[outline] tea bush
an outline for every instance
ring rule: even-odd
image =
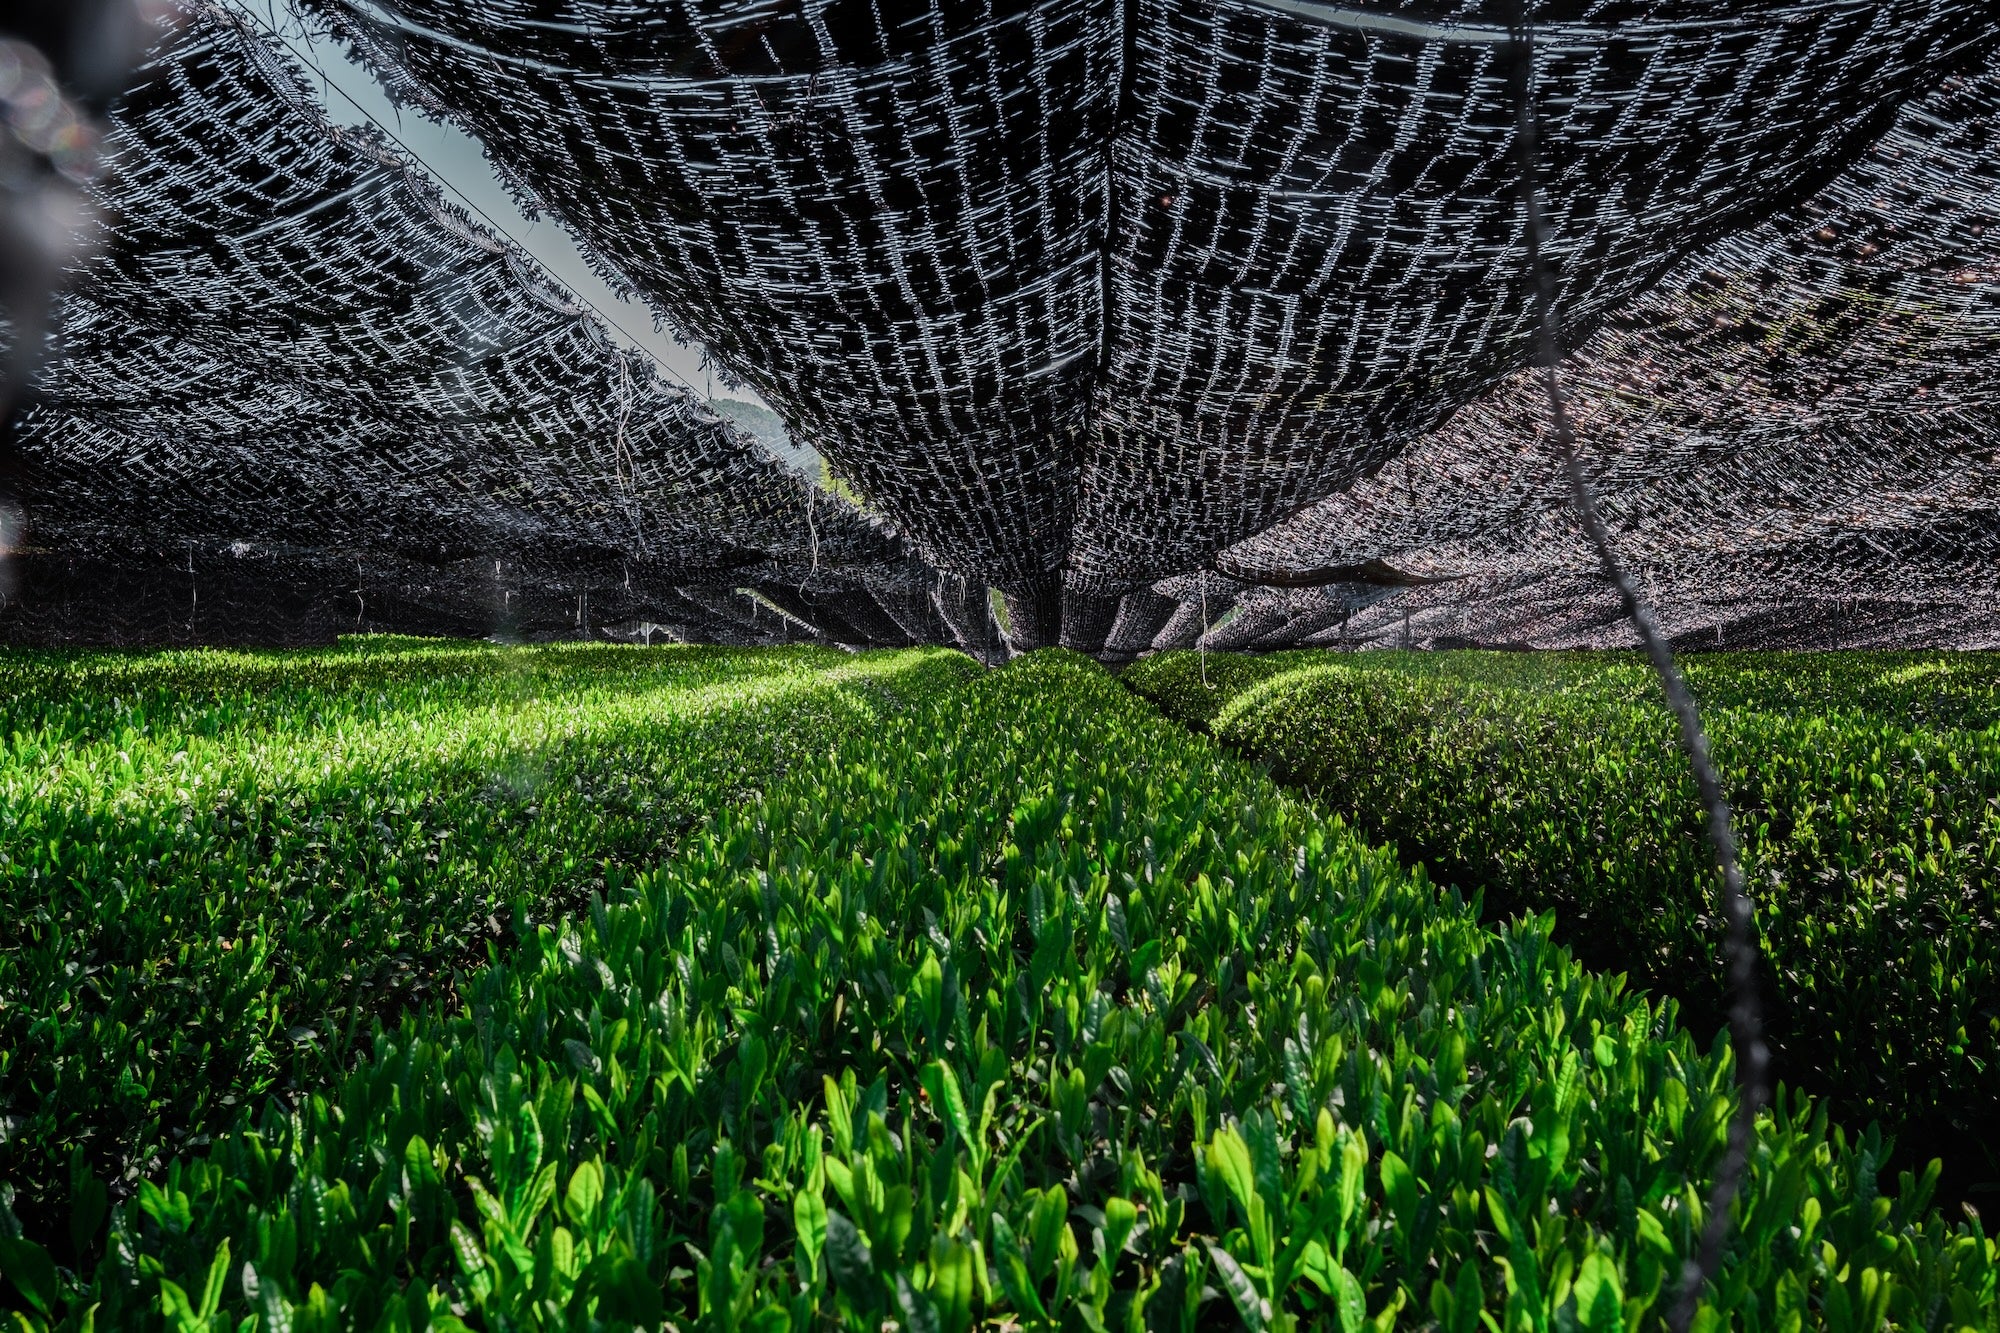
[[[33,1229],[50,1230],[76,1179],[107,1181],[114,1195],[272,1093],[313,1088],[367,1047],[371,1019],[429,995],[450,996],[462,974],[533,923],[578,910],[611,869],[655,862],[718,803],[748,796],[800,754],[876,717],[921,679],[952,680],[971,668],[954,653],[853,658],[832,651],[643,650],[606,645],[551,648],[360,640],[335,653],[0,654],[0,1115],[0,1171]]]
[[[1881,1118],[1918,1160],[1945,1152],[1958,1190],[2000,1183],[1991,1127],[2000,1123],[2000,740],[1993,700],[2000,660],[1988,654],[1704,654],[1687,660],[1732,806],[1766,959],[1771,1036],[1782,1074],[1834,1098],[1836,1114],[1851,1124]],[[1632,654],[1289,654],[1253,659],[1162,655],[1127,672],[1128,685],[1324,800],[1443,877],[1489,894],[1508,910],[1556,906],[1595,964],[1630,968],[1716,1021],[1723,984],[1716,882],[1688,767],[1650,667]]]
[[[2000,723],[2000,653],[1913,651],[1783,652],[1684,652],[1679,665],[1705,706],[1749,708],[1804,717],[1857,714],[1914,728],[1981,730]],[[1148,658],[1130,668],[1124,680],[1181,720],[1203,725],[1249,686],[1311,666],[1340,665],[1355,671],[1546,692],[1580,693],[1637,703],[1661,699],[1653,667],[1637,652],[1367,651],[1292,650],[1267,654],[1173,652]]]
[[[1149,709],[1086,660],[1048,652],[933,695],[808,755],[746,805],[722,811],[670,861],[617,883],[572,921],[548,921],[464,988],[462,1007],[431,1006],[377,1031],[369,1056],[334,1086],[171,1165],[115,1214],[107,1260],[78,1284],[36,1268],[54,1322],[181,1329],[500,1328],[1194,1329],[1616,1329],[1656,1324],[1696,1232],[1734,1099],[1726,1046],[1704,1052],[1657,1006],[1577,966],[1536,918],[1489,931],[1465,904]],[[1928,1176],[1878,1192],[1879,1140],[1845,1138],[1799,1096],[1763,1117],[1726,1264],[1701,1328],[1994,1328],[2000,1253],[1975,1222],[1951,1226],[1927,1207]]]

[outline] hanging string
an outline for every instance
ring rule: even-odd
[[[634,483],[636,469],[632,466],[627,440],[627,429],[630,411],[628,366],[626,356],[621,352],[617,356],[619,373],[619,413],[614,452],[614,462],[615,474],[619,483],[629,494]]]
[[[1757,1117],[1768,1100],[1769,1057],[1763,1034],[1753,908],[1744,883],[1729,810],[1711,755],[1699,712],[1652,612],[1620,564],[1601,517],[1568,415],[1560,381],[1555,283],[1543,260],[1544,228],[1537,177],[1538,121],[1533,102],[1533,34],[1521,0],[1516,0],[1513,77],[1518,107],[1517,146],[1520,155],[1527,255],[1538,328],[1538,362],[1549,406],[1552,433],[1563,454],[1574,507],[1608,578],[1616,587],[1626,615],[1640,636],[1673,710],[1707,818],[1707,833],[1722,880],[1729,996],[1729,1020],[1739,1098],[1722,1161],[1716,1173],[1698,1251],[1684,1259],[1679,1292],[1668,1316],[1673,1333],[1688,1333],[1703,1292],[1719,1271],[1732,1205],[1747,1165]]]
[[[807,584],[819,573],[819,558],[816,529],[815,508],[816,497],[818,490],[817,486],[808,485],[807,522],[809,534],[811,564],[809,573],[800,585],[799,592],[804,595]]]
[[[621,351],[617,355],[619,378],[618,394],[619,410],[614,449],[614,473],[620,490],[624,493],[627,516],[632,528],[635,544],[643,556],[650,554],[644,526],[642,510],[637,497],[636,463],[629,444],[628,429],[631,406],[631,387],[627,354]]]
[[[1205,689],[1212,690],[1206,672],[1207,641],[1209,628],[1209,622],[1206,598],[1206,570],[1201,570],[1199,576],[1199,581],[1202,621],[1202,633],[1197,645],[1201,680]]]
[[[1405,510],[1407,521],[1414,525],[1416,517],[1416,509],[1413,474],[1409,457],[1403,457],[1405,486]],[[1413,647],[1411,593],[1407,588],[1401,595],[1403,615],[1401,648],[1406,651]]]

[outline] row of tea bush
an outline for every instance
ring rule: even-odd
[[[1781,1075],[1832,1098],[1837,1117],[1856,1126],[1880,1119],[1914,1161],[1945,1153],[1960,1191],[2000,1182],[2000,942],[2000,657],[1983,654],[1702,654],[1687,660],[1732,807],[1762,944],[1770,1033]],[[1325,803],[1501,913],[1555,909],[1564,934],[1593,962],[1679,996],[1711,1031],[1723,1009],[1716,877],[1688,765],[1651,668],[1635,654],[1366,653],[1296,652],[1258,657],[1168,654],[1137,664],[1123,678],[1135,690]]]

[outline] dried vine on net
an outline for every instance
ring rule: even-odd
[[[1729,808],[1713,763],[1698,707],[1648,606],[1622,564],[1597,509],[1597,501],[1570,422],[1562,390],[1555,279],[1542,258],[1546,239],[1539,197],[1533,31],[1523,7],[1517,10],[1512,75],[1519,109],[1516,139],[1531,291],[1537,313],[1539,373],[1546,394],[1551,429],[1566,466],[1575,508],[1629,619],[1644,644],[1676,718],[1706,815],[1707,832],[1722,880],[1730,1002],[1729,1018],[1739,1098],[1711,1195],[1697,1253],[1684,1261],[1681,1287],[1668,1317],[1675,1333],[1686,1333],[1696,1313],[1701,1291],[1717,1274],[1729,1226],[1730,1210],[1748,1162],[1757,1116],[1768,1100],[1769,1055],[1764,1039],[1757,981],[1753,907],[1744,884]]]

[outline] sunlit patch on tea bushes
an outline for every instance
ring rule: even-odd
[[[920,692],[972,670],[959,655],[928,651],[857,659],[834,651],[538,647],[359,639],[341,651],[308,653],[8,654],[0,658],[0,1090],[0,1170],[22,1215],[51,1224],[77,1182],[101,1181],[114,1197],[275,1093],[293,1095],[320,1085],[367,1047],[372,1020],[429,998],[450,1002],[463,976],[537,923],[578,911],[589,896],[665,855],[718,804],[753,795],[787,765]]]

